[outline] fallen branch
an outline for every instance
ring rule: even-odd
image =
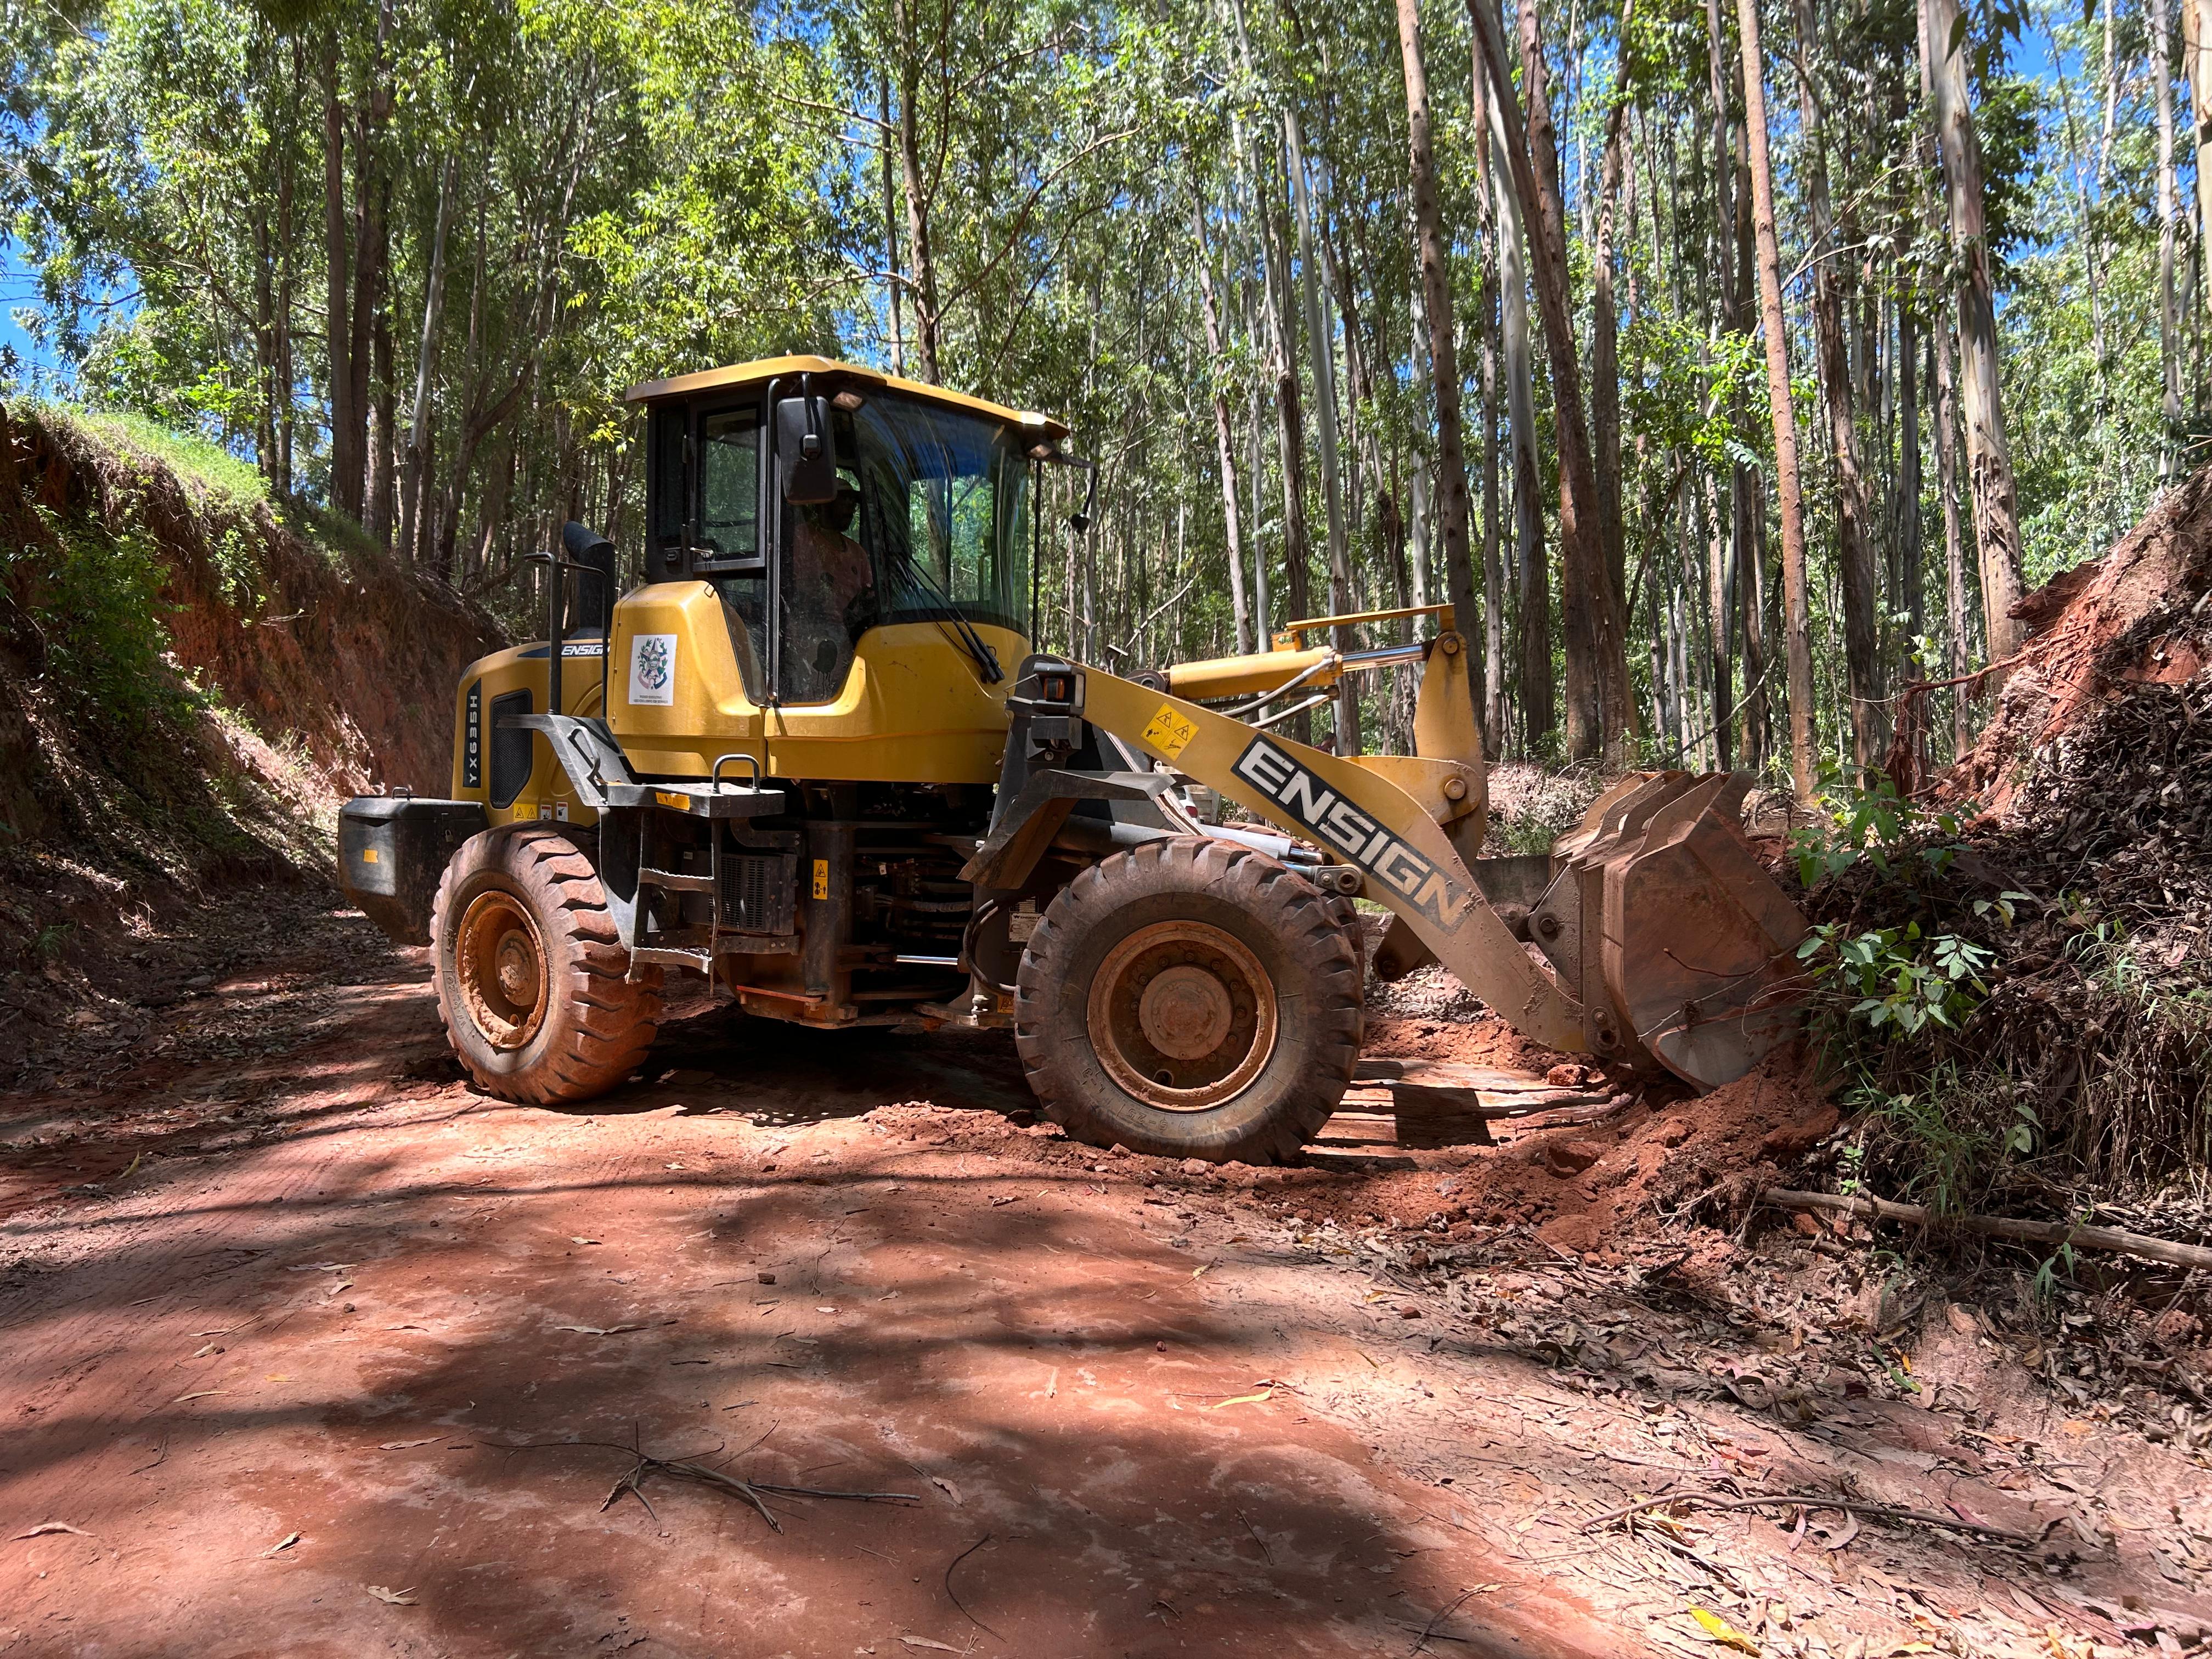
[[[641,1489],[646,1476],[657,1474],[722,1489],[750,1502],[775,1532],[784,1530],[765,1500],[766,1497],[834,1498],[857,1501],[896,1501],[920,1504],[923,1499],[913,1493],[812,1488],[744,1480],[693,1459],[662,1459],[644,1453],[635,1444],[579,1440],[514,1443],[502,1448],[510,1450],[532,1450],[582,1447],[623,1451],[636,1460],[631,1470],[617,1480],[599,1507],[603,1513],[627,1493],[635,1497],[657,1522],[658,1516]]]
[[[691,1460],[664,1460],[637,1453],[638,1464],[616,1484],[600,1507],[604,1511],[628,1491],[652,1512],[641,1488],[645,1475],[657,1473],[726,1490],[750,1502],[774,1531],[783,1531],[763,1494],[796,1498],[841,1498],[859,1501],[902,1501],[919,1504],[921,1498],[914,1494],[808,1488],[746,1480]]]
[[[1470,1589],[1463,1590],[1455,1601],[1432,1616],[1421,1631],[1409,1653],[1408,1659],[1419,1655],[1436,1633],[1438,1627],[1475,1593]]]
[[[2040,1545],[2047,1533],[2030,1534],[1966,1520],[1954,1515],[1942,1515],[1874,1503],[1819,1494],[1788,1494],[1768,1497],[1724,1498],[1693,1493],[1677,1493],[1640,1501],[1591,1518],[1580,1529],[1586,1532],[1648,1510],[1683,1504],[1725,1511],[1777,1508],[1806,1510],[1829,1510],[1879,1519],[1914,1522],[1971,1533],[2030,1546]]]
[[[1768,1188],[1762,1194],[1762,1201],[1784,1210],[1825,1211],[1916,1226],[1948,1225],[1966,1232],[2024,1242],[2074,1246],[2132,1255],[2150,1261],[2185,1267],[2212,1267],[2212,1248],[2154,1238],[2117,1229],[2076,1223],[2053,1223],[1980,1215],[1943,1216],[1925,1207],[1856,1194],[1844,1195]]]
[[[1637,1103],[1638,1096],[1625,1092],[1586,1103],[1483,1108],[1480,1115],[1493,1122],[1515,1121],[1541,1115],[1546,1121],[1529,1127],[1537,1129],[1603,1121],[1626,1110]]]
[[[993,1534],[988,1532],[954,1558],[945,1569],[944,1576],[944,1589],[948,1598],[957,1610],[979,1629],[1003,1643],[1005,1638],[975,1615],[961,1601],[953,1587],[952,1579],[954,1570],[970,1555],[991,1540]]]

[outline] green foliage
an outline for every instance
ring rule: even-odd
[[[1865,782],[1854,787],[1837,769],[1824,769],[1812,821],[1792,833],[1792,848],[1802,883],[1808,889],[1823,878],[1838,876],[1863,860],[1885,877],[1892,873],[1895,860],[1914,857],[1933,875],[1946,870],[1958,852],[1959,814],[1948,809],[1930,812],[1900,796],[1893,781],[1878,769],[1869,773]],[[1929,839],[1930,832],[1949,838],[1939,843]]]
[[[1850,934],[1838,923],[1824,924],[1813,929],[1796,951],[1815,986],[1826,986],[1848,1000],[1847,1018],[1877,1034],[1891,1028],[1910,1037],[1930,1022],[1955,1030],[1989,988],[1980,975],[1994,957],[1989,951],[1954,934],[1923,935],[1917,921]]]
[[[2041,1148],[2041,1125],[2031,1104],[2014,1097],[2005,1111],[1984,1111],[1978,1095],[1988,1091],[1988,1081],[1972,1077],[1955,1062],[1947,1062],[1931,1071],[1923,1087],[1892,1093],[1865,1081],[1846,1091],[1844,1103],[1856,1114],[1860,1130],[1845,1150],[1845,1191],[1859,1190],[1870,1164],[1880,1164],[1886,1184],[1893,1183],[1913,1199],[1945,1215],[1976,1209],[2008,1166],[2033,1157]]]
[[[168,644],[161,568],[151,544],[142,533],[115,536],[88,520],[65,519],[41,508],[40,517],[51,538],[0,550],[0,578],[38,642],[41,659],[35,680],[91,728],[111,733],[119,744],[145,736],[158,718],[183,714],[194,700],[163,658]]]
[[[1814,926],[1796,953],[1813,984],[1826,994],[1820,1010],[1831,1034],[1848,1050],[1869,1039],[1917,1037],[1930,1026],[1956,1032],[1990,988],[1985,976],[1996,957],[1987,945],[1908,915],[1892,925],[1862,928],[1833,921]],[[1862,787],[1851,787],[1830,774],[1814,822],[1796,832],[1792,848],[1805,887],[1844,875],[1863,862],[1885,881],[1901,884],[1906,892],[1946,875],[1960,853],[1959,815],[1949,811],[1928,811],[1900,796],[1892,779],[1876,770]],[[1970,902],[1974,917],[2008,929],[2026,894],[2009,890]]]
[[[191,430],[180,430],[148,415],[129,410],[88,410],[55,402],[37,402],[30,406],[41,422],[73,428],[87,435],[103,455],[134,464],[143,472],[158,465],[173,473],[202,507],[212,506],[241,515],[270,501],[267,482],[252,464]]]

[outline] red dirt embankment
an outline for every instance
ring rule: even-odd
[[[119,1018],[129,998],[168,993],[234,956],[223,941],[179,939],[190,910],[226,884],[326,878],[334,805],[351,793],[401,783],[442,794],[449,774],[453,689],[463,665],[502,642],[496,622],[432,576],[389,558],[354,532],[270,499],[249,471],[226,455],[129,422],[21,404],[0,408],[0,1079],[38,1052],[55,1025]]]
[[[504,641],[496,622],[433,576],[395,561],[348,531],[206,487],[155,458],[75,422],[0,406],[0,530],[10,544],[52,548],[76,526],[141,540],[157,566],[168,665],[177,676],[202,686],[269,743],[295,746],[337,795],[391,781],[441,790],[449,768],[453,690],[462,665]],[[41,649],[34,624],[43,573],[35,561],[17,557],[4,566],[9,607],[0,634],[0,790],[18,836],[35,841],[52,814],[35,781],[64,735],[49,725],[39,691]]]

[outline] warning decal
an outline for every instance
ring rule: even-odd
[[[1144,741],[1159,750],[1170,760],[1176,759],[1198,734],[1198,726],[1195,720],[1171,702],[1164,702],[1146,728],[1142,735]]]

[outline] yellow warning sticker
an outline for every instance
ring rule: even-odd
[[[1164,702],[1142,733],[1144,741],[1160,750],[1170,760],[1176,758],[1198,734],[1198,725],[1191,716],[1181,711],[1171,702]]]
[[[372,847],[362,849],[362,859],[364,863],[380,863],[380,850]]]
[[[812,861],[811,896],[817,900],[826,900],[829,896],[829,863],[827,860],[817,859]]]
[[[663,791],[655,791],[655,799],[658,803],[665,807],[682,811],[688,811],[691,803],[689,796],[684,793]]]

